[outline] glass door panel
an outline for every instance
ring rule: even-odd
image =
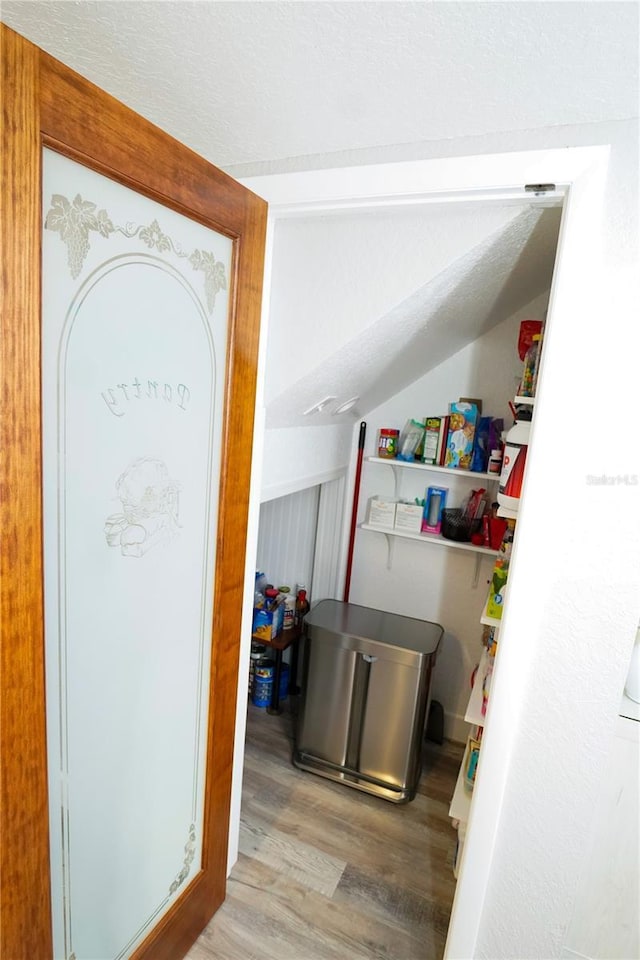
[[[47,148],[43,158],[43,431],[46,677],[54,955],[65,960],[126,958],[199,872],[201,862],[205,757],[209,686],[217,514],[232,242],[225,237]]]

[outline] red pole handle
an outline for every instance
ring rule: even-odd
[[[349,545],[348,549],[347,562],[343,600],[348,603],[349,597],[354,547],[357,519],[357,515],[360,485],[366,430],[366,422],[362,421],[360,424],[360,429],[358,443],[358,455],[356,469],[354,488]]]

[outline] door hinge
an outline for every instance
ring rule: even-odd
[[[549,192],[555,192],[557,186],[553,183],[540,183],[538,184],[527,184],[524,188],[526,192],[535,194],[536,195],[543,195]]]

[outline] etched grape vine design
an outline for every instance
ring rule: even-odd
[[[162,231],[157,218],[147,225],[127,224],[123,226],[115,225],[105,209],[97,210],[97,204],[83,199],[78,193],[72,201],[63,195],[53,194],[51,200],[51,206],[45,218],[45,229],[57,232],[67,248],[67,259],[72,278],[77,280],[90,248],[91,235],[96,233],[106,240],[116,232],[129,239],[138,238],[151,250],[155,250],[160,254],[170,252],[180,258],[187,259],[193,269],[204,274],[204,286],[207,305],[210,315],[213,311],[218,291],[228,289],[224,263],[216,259],[213,253],[198,248],[189,253]]]
[[[184,856],[182,868],[170,885],[169,892],[170,895],[174,893],[184,881],[190,872],[191,866],[196,854],[196,830],[195,825],[193,822],[189,828],[189,832],[187,842],[184,847]]]

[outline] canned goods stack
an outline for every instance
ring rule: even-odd
[[[271,704],[272,690],[275,674],[275,661],[266,657],[255,661],[251,687],[251,701],[256,707],[266,708]],[[289,667],[288,663],[282,663],[279,690],[279,700],[285,700],[288,694],[289,678]]]
[[[250,655],[249,678],[248,690],[249,696],[253,696],[253,682],[255,674],[255,670],[256,664],[268,658],[267,649],[265,645],[252,642]]]
[[[252,690],[252,702],[255,706],[262,707],[266,707],[270,705],[275,664],[274,660],[267,658],[256,661],[254,672]]]

